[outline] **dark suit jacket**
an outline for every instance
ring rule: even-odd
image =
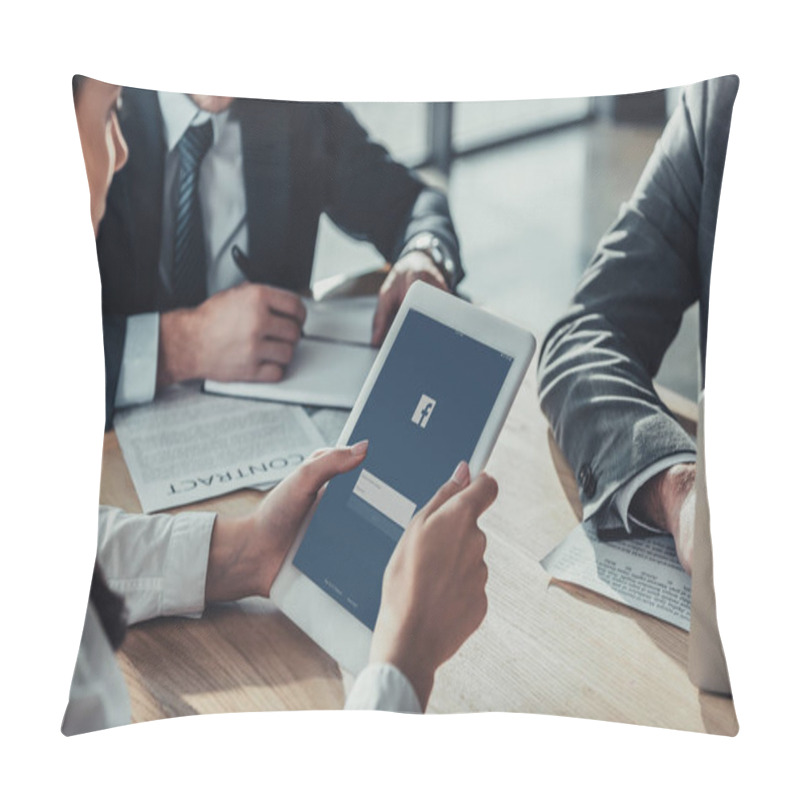
[[[419,231],[432,231],[441,239],[462,277],[457,241],[445,197],[422,183],[404,167],[391,160],[385,149],[371,140],[344,105],[329,103],[302,103],[237,99],[231,107],[241,126],[249,246],[250,280],[299,291],[309,286],[320,215],[325,212],[340,229],[357,239],[371,241],[386,260],[394,263],[404,244]],[[166,149],[162,118],[156,92],[125,88],[120,122],[130,150],[128,163],[113,181],[97,242],[101,278],[106,359],[107,423],[111,418],[124,343],[125,317],[136,313],[170,310],[159,305],[158,265],[161,243],[163,189]]]
[[[585,519],[593,517],[602,530],[614,493],[629,480],[663,457],[684,453],[694,458],[696,445],[659,400],[651,383],[689,305],[699,300],[701,372],[704,380],[711,266],[718,207],[732,110],[739,78],[728,76],[689,87],[659,140],[632,197],[601,242],[566,314],[557,322],[545,339],[539,366],[540,400],[558,443],[576,474]],[[731,694],[727,666],[717,626],[702,437],[703,408],[701,404],[692,582],[692,617],[689,647],[689,676],[702,689]]]

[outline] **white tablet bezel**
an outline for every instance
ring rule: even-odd
[[[535,351],[536,343],[531,333],[467,302],[418,280],[409,289],[362,388],[339,438],[339,446],[347,443],[409,311],[413,309],[513,358],[512,364],[477,443],[469,465],[471,475],[476,475],[484,468]],[[338,662],[343,669],[355,675],[368,663],[372,631],[295,567],[292,562],[316,508],[316,502],[308,514],[273,584],[270,597],[286,615]]]

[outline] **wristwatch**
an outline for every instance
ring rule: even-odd
[[[449,290],[454,288],[456,274],[454,264],[437,236],[429,232],[424,232],[414,236],[405,246],[400,254],[399,259],[412,252],[423,252],[429,257],[444,278]]]

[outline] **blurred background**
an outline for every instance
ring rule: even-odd
[[[621,204],[629,197],[667,119],[680,98],[678,87],[655,92],[594,98],[438,103],[347,103],[349,107],[374,139],[385,145],[395,159],[417,170],[428,182],[446,191],[459,240],[466,277],[459,288],[470,299],[532,331],[540,342],[556,318],[564,311],[600,237],[615,219]],[[357,272],[381,265],[382,258],[370,245],[351,241],[326,219],[322,219],[313,274],[314,281],[342,273]],[[696,304],[686,312],[680,333],[667,354],[657,378],[663,386],[696,400],[698,383],[698,314]]]

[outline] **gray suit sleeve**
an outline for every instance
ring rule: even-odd
[[[693,460],[696,446],[656,396],[652,382],[667,348],[677,333],[684,311],[701,296],[701,286],[710,272],[710,254],[703,251],[708,235],[703,226],[715,226],[717,193],[711,214],[707,208],[707,149],[716,142],[709,134],[710,118],[709,82],[688,88],[648,162],[633,195],[599,245],[565,315],[554,326],[544,341],[538,374],[541,405],[550,422],[559,445],[575,473],[586,519],[595,515],[602,527],[615,492],[627,481],[662,458],[683,453]],[[734,96],[738,79],[732,78]]]

